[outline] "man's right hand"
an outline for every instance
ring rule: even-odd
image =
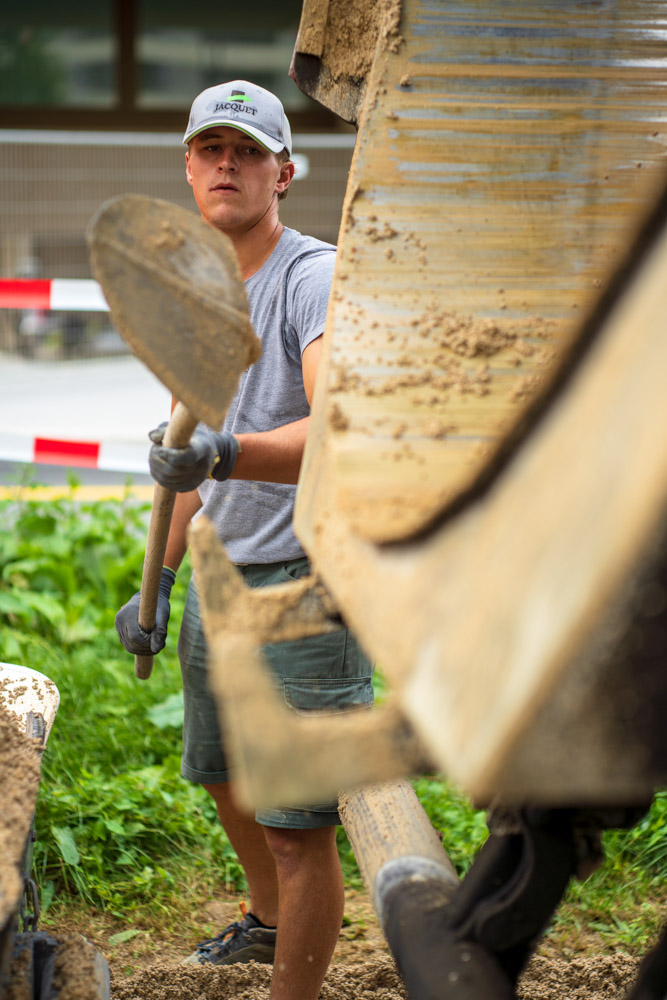
[[[166,645],[167,629],[170,613],[170,594],[175,578],[175,573],[167,567],[163,567],[160,583],[155,625],[151,631],[147,632],[139,626],[138,618],[141,593],[136,593],[118,612],[115,619],[115,625],[122,644],[127,651],[135,655],[147,655],[159,653]]]
[[[149,437],[153,443],[149,455],[149,468],[154,479],[162,486],[174,492],[189,492],[193,490],[208,477],[222,481],[230,476],[235,464],[239,448],[238,441],[229,431],[215,432],[201,424],[194,432],[188,445],[184,448],[167,448],[162,444],[167,425],[166,421],[149,433]]]

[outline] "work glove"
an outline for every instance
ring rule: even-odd
[[[174,492],[187,492],[193,490],[208,477],[221,481],[228,479],[234,468],[240,445],[234,435],[227,431],[217,432],[199,424],[186,448],[168,448],[161,445],[168,425],[166,421],[148,434],[153,443],[149,455],[149,466],[152,477],[161,485]]]
[[[155,626],[150,632],[146,632],[138,623],[139,608],[141,593],[136,593],[118,612],[115,619],[115,625],[122,644],[127,651],[135,655],[157,654],[163,649],[166,643],[168,621],[170,614],[170,595],[175,579],[174,570],[163,566],[159,588]]]

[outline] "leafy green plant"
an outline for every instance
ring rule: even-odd
[[[451,783],[438,776],[424,776],[413,783],[419,799],[436,830],[440,833],[444,847],[458,875],[463,877],[486,838],[488,833],[485,813],[474,808],[469,799],[465,796]]]
[[[174,650],[176,629],[156,663],[153,679],[145,684],[134,679],[133,659],[121,649],[114,627],[115,612],[140,586],[149,506],[134,499],[129,491],[123,501],[77,502],[77,482],[71,479],[69,497],[47,502],[22,499],[0,503],[0,660],[28,665],[54,680],[60,692],[60,707],[44,756],[36,819],[35,870],[47,898],[74,895],[86,903],[119,914],[139,907],[160,908],[179,891],[176,874],[184,867],[201,869],[196,881],[221,879],[230,889],[244,886],[244,876],[233,851],[216,818],[214,806],[203,790],[180,779],[179,768],[181,707],[180,672]],[[182,612],[187,566],[172,593],[172,614],[177,622]]]
[[[36,637],[67,651],[80,642],[90,641],[112,628],[115,611],[139,587],[143,562],[143,542],[149,505],[136,502],[129,492],[121,502],[76,502],[77,481],[71,477],[69,496],[46,503],[29,499],[3,502],[0,506],[0,613],[4,620],[1,652],[5,659],[25,659],[25,652],[32,649]]]
[[[667,918],[667,901],[665,867],[667,851],[667,791],[658,791],[649,809],[636,825],[629,829],[608,830],[603,835],[603,863],[584,881],[574,880],[570,883],[562,904],[555,916],[551,935],[555,940],[574,936],[583,929],[596,934],[604,947],[620,948],[642,953],[656,939]]]

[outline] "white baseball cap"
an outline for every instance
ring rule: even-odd
[[[251,136],[274,154],[284,149],[291,155],[291,129],[281,101],[269,91],[242,79],[214,86],[203,91],[193,102],[183,143],[187,145],[194,136],[208,128],[220,125],[233,127]]]

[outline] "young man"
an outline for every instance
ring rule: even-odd
[[[148,635],[137,625],[138,594],[117,613],[117,629],[129,652],[157,652],[165,643],[171,585],[186,550],[186,529],[192,517],[204,513],[212,519],[229,555],[251,587],[290,581],[308,573],[308,561],[292,529],[292,512],[318,364],[336,248],[286,228],[279,222],[278,203],[293,179],[290,127],[279,99],[246,81],[236,81],[204,90],[194,101],[186,134],[186,174],[202,217],[233,240],[249,299],[251,320],[262,343],[262,356],[243,376],[221,432],[200,426],[186,450],[165,449],[161,444],[163,427],[152,433],[151,469],[157,481],[178,492],[166,556],[156,628]],[[336,943],[343,915],[343,886],[335,839],[337,819],[336,802],[305,806],[301,809],[268,810],[254,817],[241,812],[236,805],[215,709],[206,681],[206,654],[194,585],[191,580],[179,638],[185,705],[182,775],[203,785],[216,802],[218,814],[245,870],[250,892],[250,911],[215,938],[201,944],[188,961],[221,963],[252,960],[274,961],[271,1000],[316,1000]],[[347,630],[334,634],[264,647],[265,655],[288,702],[300,710],[367,705],[372,701],[371,665]]]

